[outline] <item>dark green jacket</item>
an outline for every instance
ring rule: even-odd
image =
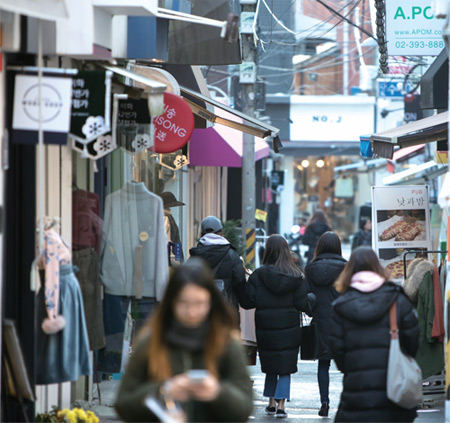
[[[443,344],[436,339],[432,337],[433,320],[435,312],[434,297],[434,290],[431,272],[427,272],[424,277],[419,289],[417,308],[420,334],[419,341],[419,348],[416,357],[416,359],[422,371],[423,380],[438,373],[444,369],[444,355]]]
[[[183,406],[187,416],[187,422],[246,422],[253,409],[252,386],[246,366],[245,357],[240,344],[237,340],[232,340],[226,348],[219,362],[219,379],[221,387],[219,395],[215,400],[210,402],[190,401]],[[160,421],[144,406],[144,399],[149,395],[160,397],[161,382],[149,380],[148,375],[148,337],[140,342],[131,357],[123,377],[115,405],[116,410],[121,418],[127,422],[156,422]],[[203,353],[192,353],[184,349],[174,348],[170,352],[170,362],[174,376],[190,369],[204,369]]]

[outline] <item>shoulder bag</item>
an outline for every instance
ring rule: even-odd
[[[309,325],[305,325],[305,320],[304,313],[301,313],[301,331],[300,352],[300,356],[301,360],[316,360],[316,323],[312,318]]]
[[[387,397],[393,402],[403,408],[410,409],[420,405],[423,401],[422,392],[422,377],[421,370],[414,358],[406,355],[401,350],[399,340],[399,331],[397,323],[396,300],[390,308],[390,332],[391,338],[387,374]]]

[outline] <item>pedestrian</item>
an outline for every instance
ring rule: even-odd
[[[161,402],[163,398],[180,403],[186,417],[185,422],[246,422],[252,410],[252,386],[246,365],[246,361],[235,326],[234,317],[214,285],[211,271],[203,260],[197,258],[188,261],[173,270],[164,296],[153,316],[138,336],[139,340],[123,376],[115,405],[118,414],[126,422],[152,422],[161,421],[145,406],[145,400],[150,396]]]
[[[326,232],[331,230],[331,228],[326,215],[323,210],[317,209],[311,217],[305,229],[304,235],[302,240],[303,244],[309,247],[309,248],[305,255],[308,264],[312,259],[319,239],[322,234]]]
[[[271,235],[266,242],[262,265],[252,273],[247,283],[240,283],[236,288],[240,305],[245,309],[256,308],[255,315],[256,338],[262,372],[266,374],[263,395],[269,398],[269,404],[264,410],[268,414],[286,418],[285,401],[290,399],[290,375],[297,372],[297,364],[301,334],[299,310],[311,314],[304,277],[300,269],[293,262],[287,241],[281,235]]]
[[[371,219],[367,217],[363,217],[360,222],[360,229],[355,233],[353,237],[351,249],[352,251],[356,248],[360,246],[372,246],[372,224]]]
[[[337,366],[344,374],[343,389],[339,406],[335,419],[336,422],[412,422],[417,415],[416,410],[402,408],[389,400],[386,393],[388,360],[391,339],[389,311],[392,304],[396,302],[400,344],[403,352],[413,357],[417,353],[419,332],[416,312],[401,286],[389,281],[389,275],[381,265],[375,252],[370,247],[358,247],[351,255],[349,261],[336,282],[336,289],[341,295],[334,302],[329,343],[333,357]]]
[[[305,268],[305,275],[310,289],[316,297],[316,302],[313,312],[313,319],[316,324],[316,357],[318,360],[318,369],[317,376],[320,394],[321,406],[318,415],[324,417],[328,416],[330,400],[329,399],[329,368],[332,357],[328,341],[332,311],[332,303],[338,296],[334,283],[342,271],[347,261],[342,256],[341,242],[337,234],[330,231],[323,234],[319,239],[313,259]]]
[[[221,222],[216,216],[208,216],[201,221],[201,237],[197,246],[190,249],[190,257],[201,257],[207,262],[214,274],[214,279],[223,280],[224,284],[224,295],[232,306],[234,310],[238,313],[238,302],[233,288],[234,284],[245,283],[245,271],[239,255],[235,249],[223,235],[223,227]]]

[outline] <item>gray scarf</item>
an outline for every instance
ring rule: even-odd
[[[209,322],[206,320],[198,326],[192,328],[184,325],[174,319],[170,325],[166,334],[167,342],[172,346],[184,348],[190,351],[199,351],[203,349],[207,332],[209,328]]]

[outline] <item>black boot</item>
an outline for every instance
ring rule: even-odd
[[[318,415],[324,417],[328,417],[329,409],[329,404],[325,403],[323,403],[318,413]]]

